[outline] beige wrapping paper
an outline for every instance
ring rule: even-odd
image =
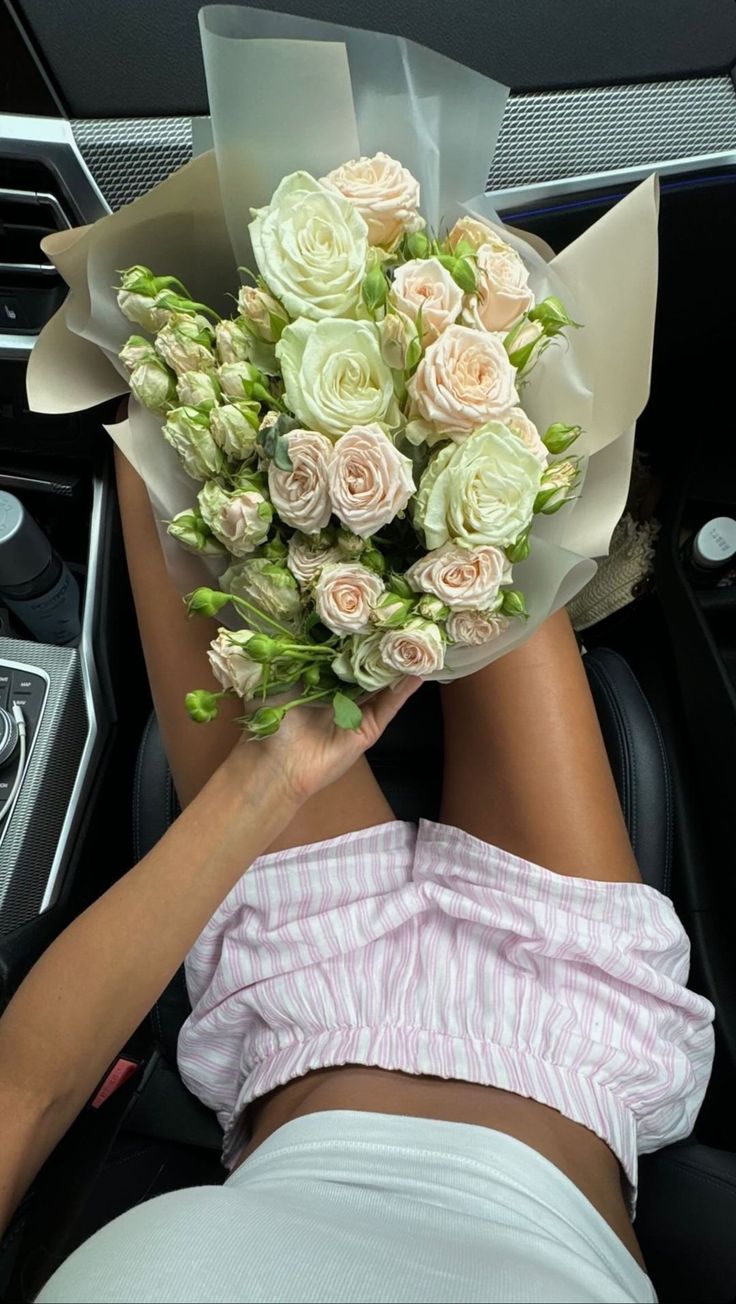
[[[239,281],[237,267],[252,260],[247,233],[250,206],[265,203],[283,175],[300,167],[318,175],[349,157],[382,149],[400,159],[422,182],[422,210],[432,226],[467,211],[496,221],[492,195],[474,194],[483,184],[507,95],[506,89],[436,53],[399,38],[233,6],[214,6],[200,15],[215,150],[198,157],[135,202],[89,227],[47,238],[43,246],[71,288],[66,301],[41,334],[27,368],[29,403],[37,411],[59,413],[88,408],[128,390],[116,353],[135,328],[119,312],[112,289],[119,269],[138,262],[180,277],[193,295],[229,315]],[[574,448],[585,456],[584,486],[577,500],[553,516],[536,518],[530,559],[514,568],[514,580],[525,592],[531,616],[483,648],[448,648],[447,667],[436,678],[471,672],[519,643],[588,582],[622,512],[628,490],[635,422],[648,396],[657,280],[657,183],[646,180],[566,249],[552,258],[542,242],[507,228],[508,238],[523,253],[536,297],[557,293],[582,328],[545,352],[524,387],[521,401],[541,431],[557,420],[581,425],[585,433]],[[160,420],[131,400],[127,420],[107,430],[147,483],[172,579],[183,593],[214,579],[225,563],[189,555],[165,533],[165,521],[195,501],[197,488],[160,432]]]

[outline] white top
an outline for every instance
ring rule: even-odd
[[[651,1282],[593,1206],[561,1171],[531,1148],[505,1134],[473,1125],[362,1112],[328,1111],[299,1118],[281,1127],[220,1187],[200,1187],[160,1196],[124,1214],[95,1235],[64,1263],[37,1297],[41,1304],[164,1301],[228,1301],[337,1302],[370,1301],[474,1304],[478,1302],[571,1302],[655,1301]]]

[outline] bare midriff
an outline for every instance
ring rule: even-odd
[[[314,1071],[279,1088],[253,1104],[250,1111],[251,1137],[237,1161],[236,1168],[281,1126],[301,1116],[332,1110],[347,1110],[408,1116],[477,1125],[503,1132],[527,1144],[553,1163],[576,1185],[616,1233],[638,1263],[645,1266],[627,1211],[619,1163],[607,1144],[587,1128],[564,1117],[553,1108],[500,1089],[472,1083],[411,1075],[365,1066],[350,1065]]]

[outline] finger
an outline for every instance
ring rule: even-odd
[[[397,685],[383,690],[373,698],[369,706],[364,707],[364,715],[368,715],[373,727],[376,731],[376,737],[380,735],[405,703],[421,686],[423,681],[419,678],[407,676]]]

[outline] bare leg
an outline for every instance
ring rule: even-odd
[[[214,632],[212,621],[198,618],[188,619],[182,599],[169,579],[145,485],[126,459],[116,451],[116,473],[127,560],[150,685],[165,748],[181,805],[189,803],[236,743],[239,735],[233,718],[242,713],[241,703],[224,700],[219,719],[204,726],[190,721],[183,706],[186,693],[193,688],[206,686],[210,679],[205,653]],[[364,758],[337,782],[308,801],[270,850],[313,842],[392,820],[394,816],[367,764]]]
[[[628,838],[586,676],[567,614],[563,610],[551,618],[522,646],[475,674],[445,687],[442,692],[445,733],[445,766],[441,820],[560,874],[610,881],[639,881],[640,877]]]

